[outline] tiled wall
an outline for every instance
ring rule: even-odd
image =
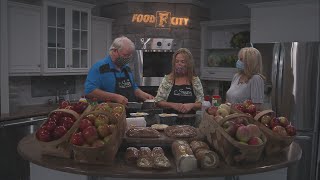
[[[84,83],[86,76],[82,75],[83,76],[51,76],[47,77],[39,76],[26,76],[10,77],[9,81],[10,101],[10,109],[14,111],[16,109],[20,106],[27,105],[43,104],[47,104],[49,99],[52,99],[55,103],[55,98],[58,90],[61,96],[65,95],[66,90],[69,90],[70,94],[70,100],[76,100],[80,98],[84,93]]]

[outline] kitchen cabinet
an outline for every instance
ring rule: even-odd
[[[63,1],[44,1],[43,4],[43,34],[44,49],[43,58],[44,74],[56,73],[82,74],[80,73],[86,74],[89,68],[91,59],[91,9],[93,5],[81,2]]]
[[[8,38],[9,44],[8,48],[9,52],[9,75],[16,75],[28,73],[33,74],[40,74],[41,52],[41,38],[40,34],[41,24],[41,7],[37,6],[29,5],[13,2],[8,2]]]
[[[91,51],[91,65],[104,58],[108,53],[109,48],[112,42],[112,22],[113,20],[108,18],[92,16],[92,32]]]
[[[249,41],[250,19],[229,19],[231,20],[226,20],[206,21],[201,23],[201,71],[200,78],[203,80],[208,80],[231,81],[232,78],[237,71],[235,67],[235,63],[237,59],[237,55],[240,46],[244,46],[249,45],[244,42],[250,43],[250,39]],[[234,39],[238,38],[238,40]]]

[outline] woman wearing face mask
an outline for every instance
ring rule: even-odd
[[[129,102],[137,101],[137,99],[145,100],[154,98],[153,96],[144,92],[140,89],[138,87],[134,81],[132,73],[130,67],[127,65],[130,61],[135,47],[132,41],[126,37],[122,36],[123,37],[116,38],[112,44],[109,50],[109,55],[104,59],[99,61],[91,67],[86,80],[85,85],[85,92],[86,96],[91,97],[95,97],[104,102],[107,99],[117,103],[126,104]]]
[[[185,48],[181,48],[173,54],[172,65],[172,70],[170,74],[165,76],[162,81],[159,87],[155,100],[157,103],[157,105],[163,108],[168,108],[170,113],[195,113],[196,110],[200,109],[204,98],[203,89],[201,82],[199,77],[195,76],[193,66],[193,58],[191,52]]]
[[[238,68],[239,72],[234,76],[229,89],[226,94],[226,101],[232,103],[242,103],[246,100],[251,100],[256,106],[258,110],[263,102],[264,98],[264,79],[265,79],[263,75],[261,75],[262,71],[262,60],[260,52],[256,49],[252,47],[247,47],[241,49],[238,54],[238,60],[236,63],[236,67]]]

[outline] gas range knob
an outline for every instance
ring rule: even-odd
[[[169,43],[166,45],[171,46],[171,43]]]
[[[162,46],[162,43],[161,42],[157,42],[157,46]]]

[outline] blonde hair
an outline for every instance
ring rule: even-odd
[[[187,69],[187,76],[190,82],[192,82],[192,80],[195,74],[194,71],[194,62],[193,57],[190,51],[186,48],[180,48],[173,54],[172,61],[172,70],[169,76],[171,80],[174,80],[176,76],[175,71],[175,66],[176,56],[179,54],[183,55],[186,61]]]
[[[254,75],[260,75],[264,80],[265,78],[262,74],[262,58],[260,53],[256,48],[250,47],[246,47],[241,49],[240,50],[238,54],[238,58],[241,59],[244,64],[244,70],[242,70],[241,69],[240,74],[244,75],[249,79]]]

